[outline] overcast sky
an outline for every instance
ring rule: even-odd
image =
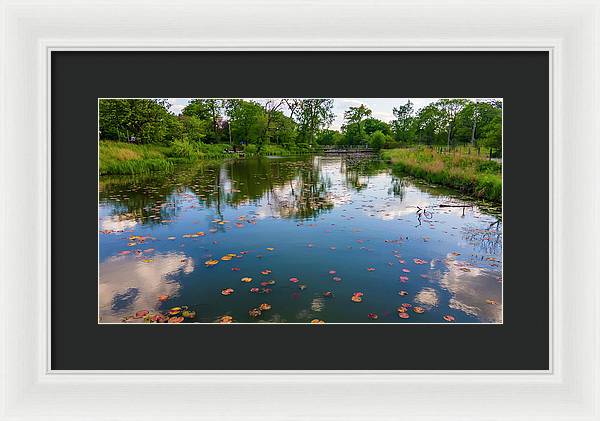
[[[408,100],[414,103],[415,111],[429,104],[438,100],[440,98],[335,98],[333,111],[336,117],[331,126],[332,129],[339,130],[343,123],[343,114],[349,107],[363,104],[367,107],[372,110],[372,116],[386,122],[390,121],[394,118],[392,112],[393,108],[407,103]],[[168,101],[172,104],[171,111],[176,114],[180,114],[182,109],[190,102],[191,98],[169,98]],[[257,98],[248,98],[261,103],[264,100]]]

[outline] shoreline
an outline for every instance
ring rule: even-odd
[[[458,190],[477,199],[484,199],[496,203],[502,204],[502,164],[472,155],[458,154],[449,154],[440,153],[433,149],[423,148],[408,148],[404,149],[393,149],[382,151],[382,158],[392,169],[425,181]]]

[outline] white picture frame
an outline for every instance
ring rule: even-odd
[[[1,204],[0,209],[0,302],[3,315],[0,325],[0,420],[151,420],[156,419],[307,420],[382,420],[402,418],[416,420],[600,420],[600,289],[595,264],[600,261],[600,182],[600,117],[600,2],[579,0],[523,0],[519,1],[429,0],[419,2],[346,0],[278,2],[274,0],[172,1],[49,0],[0,0],[0,114]],[[548,51],[550,55],[550,211],[550,369],[546,371],[292,371],[258,372],[58,371],[50,369],[50,86],[50,52],[66,50],[475,50]]]

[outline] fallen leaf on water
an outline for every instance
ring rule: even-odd
[[[408,313],[403,312],[399,312],[401,313],[398,313],[399,317],[403,319],[408,319],[410,317]]]
[[[332,278],[334,281],[338,282],[342,280],[342,278],[340,277],[336,276]]]
[[[408,291],[403,290],[402,289],[399,293],[400,296],[404,296],[408,295]]]
[[[409,278],[406,276],[400,276],[400,278],[399,278],[401,282],[405,282],[408,281]]]
[[[253,288],[251,288],[250,291],[252,293],[256,293],[260,291],[260,289],[255,287]]]
[[[248,314],[252,317],[257,317],[261,315],[263,313],[258,308],[254,308],[250,310],[249,310]]]
[[[269,269],[264,269],[266,270],[261,271],[261,274],[266,275],[268,275],[272,273],[273,272]]]
[[[428,262],[422,259],[417,258],[413,258],[414,263],[420,265],[425,264]]]
[[[402,271],[406,273],[409,273],[411,271],[409,269],[403,268]]]
[[[228,315],[223,315],[225,316],[221,316],[218,320],[219,323],[225,324],[232,323],[233,321],[233,317]]]
[[[309,323],[314,324],[325,324],[325,321],[318,319],[314,319]]]
[[[168,319],[168,323],[180,323],[184,321],[184,317],[178,316],[180,317],[172,317]]]
[[[295,277],[293,277],[289,279],[290,282],[295,283],[299,282],[299,279]]]
[[[495,305],[498,303],[494,300],[487,299],[486,302],[486,303],[491,305]]]
[[[164,301],[168,300],[169,296],[170,295],[162,294],[164,295],[159,295],[158,300],[160,301]]]
[[[271,309],[271,305],[267,303],[262,303],[259,305],[259,309],[262,311],[266,311]]]
[[[234,291],[234,289],[230,288],[226,288],[221,291],[222,296],[223,295],[226,296],[231,295]]]
[[[421,307],[417,306],[416,305],[413,309],[414,312],[420,314],[424,313],[426,311]]]
[[[150,263],[154,260],[152,259],[144,259],[143,262],[146,263]]]
[[[177,238],[173,236],[169,237],[166,239],[170,240],[174,240]]]
[[[361,292],[356,292],[352,295],[351,300],[354,302],[361,302],[362,300],[362,296],[365,295]]]
[[[183,311],[181,315],[185,318],[191,319],[195,318],[196,314],[196,312],[194,311],[190,311],[187,310]]]
[[[371,271],[375,271],[376,269],[372,267],[370,267],[366,269],[371,272]]]
[[[228,261],[232,259],[232,256],[227,255],[220,258],[222,259],[220,260],[224,261]]]
[[[374,320],[378,319],[378,315],[375,313],[369,313],[368,316],[369,318]]]
[[[405,307],[398,307],[397,310],[400,313],[405,313],[407,311]]]
[[[209,260],[204,262],[204,264],[207,266],[213,266],[219,263],[219,261],[217,260]]]
[[[323,296],[326,297],[332,297],[333,295],[333,293],[331,291],[327,291],[323,293]]]
[[[444,315],[443,318],[445,321],[450,322],[456,321],[455,320],[455,318],[453,316],[449,315]]]
[[[331,270],[330,269],[329,274],[336,274],[336,271],[335,270]]]
[[[263,288],[261,291],[261,293],[263,293],[267,294],[271,292],[272,290],[269,288]]]
[[[182,309],[181,307],[174,307],[169,310],[169,314],[171,315],[175,315],[180,313]]]
[[[238,271],[241,269],[238,267],[234,267],[230,269],[233,271]]]
[[[267,247],[266,250],[271,251],[275,250],[274,249],[273,247]]]
[[[244,277],[240,279],[242,280],[240,281],[247,283],[251,282],[253,279],[250,277]]]
[[[148,315],[149,311],[147,310],[141,310],[136,312],[134,318],[141,318],[147,315]]]

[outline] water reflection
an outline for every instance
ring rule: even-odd
[[[197,313],[196,322],[215,322],[226,314],[237,322],[306,323],[315,318],[329,322],[371,322],[382,323],[443,322],[442,315],[451,314],[459,323],[502,322],[502,288],[501,279],[502,225],[497,211],[449,190],[394,174],[381,161],[333,157],[297,157],[278,159],[263,158],[204,163],[181,167],[173,172],[142,176],[102,177],[100,181],[100,266],[99,301],[101,322],[117,322],[138,310],[163,311],[173,306],[187,305]],[[426,310],[407,319],[398,317],[395,309],[405,301]],[[267,302],[273,307],[257,318],[249,316],[248,310]],[[272,271],[269,293],[262,293],[263,270]],[[366,295],[360,305],[351,301],[352,294],[359,291]],[[236,290],[230,297],[220,295],[224,287]],[[241,277],[254,278],[250,284],[241,283]],[[295,285],[288,280],[296,276],[302,281]],[[450,204],[464,204],[468,207],[446,207]],[[161,296],[169,296],[163,303],[157,299]],[[202,264],[216,259],[217,265]],[[251,293],[252,287],[262,292]]]
[[[188,274],[194,270],[194,261],[182,253],[170,253],[147,256],[143,259],[126,255],[113,257],[102,263],[99,287],[99,296],[100,318],[102,322],[117,322],[136,309],[157,310],[161,304],[157,297],[164,295],[175,297],[179,290],[180,286],[173,278],[180,272]]]
[[[502,321],[502,291],[499,287],[501,280],[499,273],[488,269],[477,267],[471,263],[463,260],[458,260],[450,253],[445,261],[446,270],[440,282],[441,286],[451,293],[449,307],[476,317],[483,322],[496,323]]]

